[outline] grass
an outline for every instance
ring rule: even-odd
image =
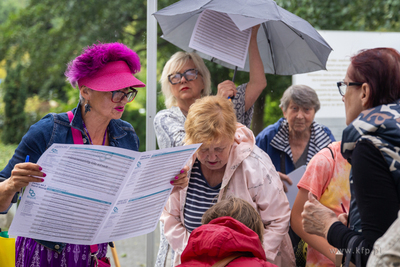
[[[0,170],[4,169],[8,162],[11,158],[12,157],[17,146],[17,144],[9,145],[4,145],[4,144],[0,142]]]

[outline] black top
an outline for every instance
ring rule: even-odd
[[[381,153],[373,144],[366,140],[358,142],[352,154],[351,162],[353,175],[354,191],[361,219],[361,224],[362,234],[358,233],[347,228],[346,226],[339,222],[334,223],[329,229],[327,238],[329,243],[333,246],[339,249],[347,249],[351,237],[359,235],[353,246],[353,251],[361,256],[362,267],[366,265],[369,256],[372,251],[375,241],[385,233],[392,223],[396,220],[399,209],[399,197],[397,194],[396,187],[388,166]],[[352,262],[355,262],[355,254],[352,254]],[[362,241],[361,247],[356,249]]]

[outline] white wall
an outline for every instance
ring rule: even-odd
[[[336,81],[342,81],[345,76],[347,68],[350,62],[350,57],[357,53],[359,50],[378,47],[391,47],[400,51],[400,33],[396,32],[364,32],[342,31],[319,31],[320,35],[326,40],[333,50],[328,59],[326,70],[303,74],[293,75],[293,84],[304,84],[309,86],[316,90],[321,104],[321,108],[316,115],[315,119],[316,121],[329,127],[337,140],[341,139],[342,130],[346,127],[345,122],[345,111],[341,96],[336,85]]]

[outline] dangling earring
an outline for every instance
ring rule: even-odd
[[[86,113],[91,111],[91,107],[89,103],[90,102],[87,102],[84,107],[85,109],[85,115]]]

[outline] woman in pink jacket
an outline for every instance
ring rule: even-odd
[[[189,184],[186,188],[173,191],[166,205],[161,218],[165,225],[164,232],[168,241],[175,252],[175,265],[180,264],[180,255],[185,248],[191,232],[201,225],[202,215],[217,202],[230,196],[240,198],[249,202],[259,213],[264,224],[264,249],[267,260],[281,266],[294,266],[294,254],[283,255],[279,252],[288,253],[292,252],[290,240],[287,234],[290,215],[289,204],[280,179],[268,155],[255,145],[255,138],[251,130],[236,122],[236,117],[231,103],[227,99],[215,96],[210,96],[197,100],[190,108],[185,125],[186,135],[185,139],[186,144],[203,143],[193,158]]]

